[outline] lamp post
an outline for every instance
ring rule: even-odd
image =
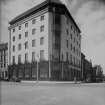
[[[39,80],[39,55],[37,53],[37,83]]]
[[[63,53],[62,56],[62,64],[61,62],[62,66],[62,81],[64,76],[63,69]]]

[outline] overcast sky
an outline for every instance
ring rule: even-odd
[[[69,2],[71,1],[71,3],[68,3],[67,0],[62,0],[65,4],[66,3],[72,15],[75,19],[75,20],[79,26],[82,32],[82,51],[87,57],[87,58],[92,60],[93,64],[101,64],[104,70],[104,74],[105,72],[105,2],[104,2],[105,0],[68,0]],[[0,36],[1,42],[7,42],[8,40],[8,35],[9,37],[8,30],[8,22],[15,17],[21,13],[29,9],[43,1],[44,0],[0,0],[0,21]]]

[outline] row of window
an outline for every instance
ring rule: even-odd
[[[72,31],[73,29],[74,34],[76,34],[77,36],[77,38],[78,36],[80,41],[80,36],[78,34],[78,31],[71,25],[70,27]],[[69,21],[68,17],[66,21],[67,25],[69,25]],[[67,36],[69,33],[68,28],[66,32],[67,32]]]
[[[72,56],[71,54],[70,57],[70,63],[72,63],[72,64],[80,66],[81,62],[81,61],[77,59],[77,58]],[[69,61],[69,54],[70,53],[66,52],[66,60]]]
[[[40,32],[43,32],[44,30],[44,26],[43,24],[40,28]],[[36,29],[34,29],[36,28],[32,29],[32,34],[33,36],[36,32]],[[28,31],[25,32],[25,37],[28,37]],[[18,39],[21,39],[21,36],[23,35],[19,34]],[[13,36],[13,43],[15,40],[15,36]]]
[[[45,60],[44,54],[45,54],[44,50],[40,50],[40,58],[41,62],[43,60]],[[36,59],[36,57],[35,52],[32,52],[32,61],[33,63]],[[18,63],[21,63],[22,62],[21,59],[22,58],[21,55],[22,54],[18,55]],[[24,58],[25,56],[25,62],[28,62],[28,53],[25,53]],[[13,65],[15,62],[15,56],[12,57]],[[38,59],[39,59],[39,58],[38,57]]]
[[[75,46],[73,47],[72,43],[70,47],[71,48],[71,52],[72,51],[78,55],[82,55],[81,54],[78,49],[75,48]],[[66,47],[69,48],[69,42],[70,41],[66,40]],[[80,48],[80,45],[79,46]]]
[[[40,40],[40,45],[43,45],[44,43],[44,37],[41,37]],[[35,47],[36,45],[36,39],[32,40],[32,47]],[[23,44],[25,45],[25,49],[28,49],[28,41],[27,41]],[[19,52],[22,48],[22,44],[19,43],[18,46],[18,47]],[[15,45],[13,45],[13,52],[15,52]]]
[[[44,15],[40,17],[40,21],[43,21],[45,17]],[[35,24],[36,23],[36,19],[33,19],[32,22],[32,24]],[[25,24],[25,28],[29,27],[28,26],[28,22],[26,23]],[[19,28],[20,31],[21,29],[21,25],[17,28]],[[14,27],[13,32],[15,32],[15,28]]]
[[[71,32],[70,37],[72,41],[73,37],[72,33]],[[76,42],[76,38],[74,36],[74,44]],[[67,35],[69,35],[68,29],[67,31]],[[79,45],[78,41],[77,40],[77,45]],[[79,40],[80,40],[80,39],[79,38]]]

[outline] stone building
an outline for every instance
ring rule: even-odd
[[[0,44],[0,78],[2,79],[6,79],[8,76],[8,43],[2,43],[4,44]]]
[[[45,0],[45,1],[29,10],[23,13],[15,18],[8,23],[10,24],[9,31],[10,35],[9,36],[9,63],[11,70],[12,68],[10,75],[14,75],[20,78],[25,79],[35,79],[39,76],[39,79],[43,79],[62,80],[72,80],[76,75],[79,79],[80,78],[81,68],[81,39],[80,30],[70,13],[66,6],[63,4],[58,0]]]

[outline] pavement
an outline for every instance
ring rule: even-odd
[[[1,85],[1,103],[0,105],[105,105],[105,83],[78,83],[76,84],[71,82],[67,82],[45,81],[37,81],[39,82],[34,81],[34,83],[31,81],[22,81],[21,83],[7,82],[2,82]]]

